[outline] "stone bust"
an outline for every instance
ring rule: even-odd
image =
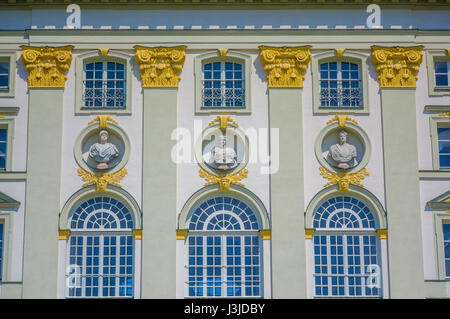
[[[106,169],[110,167],[109,165],[111,161],[118,157],[120,154],[117,148],[114,144],[108,142],[109,134],[107,130],[101,130],[99,133],[99,142],[92,145],[89,149],[89,155],[97,164],[97,169]]]
[[[356,159],[357,155],[357,150],[355,146],[351,144],[347,143],[347,137],[348,133],[344,130],[339,132],[339,143],[332,145],[327,152],[323,153],[328,162],[334,166],[343,169],[347,169],[354,166],[358,164]]]
[[[226,170],[231,169],[237,166],[237,157],[236,153],[234,149],[226,146],[227,140],[225,135],[221,135],[218,140],[218,142],[211,152],[209,154],[205,154],[206,163],[211,166],[212,163],[217,169]]]

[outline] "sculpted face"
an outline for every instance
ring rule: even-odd
[[[103,131],[100,131],[99,135],[99,139],[102,144],[106,143],[108,139],[109,135],[109,133],[105,130],[101,130]]]
[[[346,143],[347,135],[348,134],[344,131],[341,131],[339,134],[339,141],[341,145]]]

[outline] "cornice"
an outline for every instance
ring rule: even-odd
[[[450,2],[449,0],[405,0],[401,3],[397,0],[307,0],[73,0],[69,2],[84,5],[97,6],[101,5],[106,6],[114,5],[121,6],[125,5],[150,6],[199,6],[204,5],[245,7],[243,6],[263,6],[278,5],[282,7],[287,6],[299,6],[303,7],[312,6],[323,6],[328,8],[330,6],[366,6],[372,3],[382,5],[397,6],[422,6],[431,7],[448,5]],[[63,5],[67,6],[68,0],[0,0],[0,5],[5,6],[46,6]]]

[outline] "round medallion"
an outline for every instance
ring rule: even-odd
[[[344,170],[350,173],[358,171],[367,165],[370,155],[370,142],[368,137],[362,129],[351,123],[346,123],[345,127],[339,126],[336,122],[324,128],[320,133],[317,139],[315,147],[315,153],[317,158],[321,165],[330,170],[337,171]]]
[[[129,139],[123,130],[118,126],[112,123],[108,124],[107,128],[100,128],[96,123],[88,126],[81,132],[76,141],[74,149],[74,153],[75,159],[80,167],[87,171],[94,173],[98,172],[113,173],[118,171],[123,168],[128,160],[130,149]]]
[[[202,133],[196,144],[195,152],[197,161],[202,168],[211,173],[218,174],[230,174],[241,170],[248,164],[248,156],[249,142],[247,137],[239,128],[234,125],[229,124],[225,129],[221,129],[219,125],[208,126]]]

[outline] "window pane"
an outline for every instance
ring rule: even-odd
[[[445,241],[449,240],[450,242],[450,224],[443,224],[443,233],[444,239]]]
[[[441,61],[436,61],[435,64],[435,73],[447,73],[447,62]]]
[[[441,140],[449,140],[450,142],[450,128],[438,128],[438,139]]]
[[[436,85],[439,86],[448,86],[448,76],[446,75],[436,74]]]

